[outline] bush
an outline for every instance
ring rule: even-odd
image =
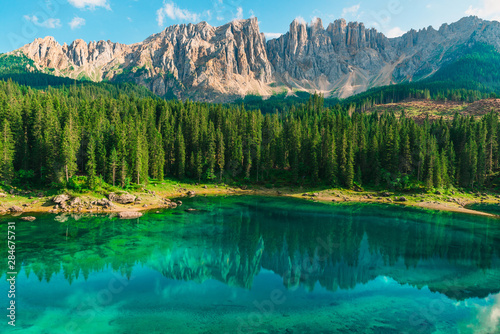
[[[31,186],[34,184],[34,180],[35,174],[33,170],[22,170],[22,169],[15,173],[14,182],[14,184],[19,185],[27,186]]]
[[[87,177],[85,176],[74,176],[70,178],[67,184],[67,188],[70,189],[74,190],[78,192],[81,192],[86,189]]]

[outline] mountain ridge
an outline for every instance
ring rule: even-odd
[[[38,38],[9,55],[24,55],[33,61],[38,70],[59,76],[96,81],[133,82],[146,87],[156,94],[162,96],[172,95],[182,99],[189,98],[204,101],[225,102],[234,100],[250,94],[268,96],[278,93],[292,94],[296,91],[320,92],[329,97],[345,98],[372,88],[399,83],[416,81],[430,77],[444,65],[457,60],[457,50],[464,46],[483,43],[493,46],[496,50],[500,50],[500,22],[487,21],[471,16],[450,24],[444,24],[437,30],[432,27],[409,31],[400,37],[390,38],[372,28],[368,30],[363,23],[347,22],[343,19],[335,20],[325,28],[320,18],[308,24],[296,19],[291,24],[288,32],[276,39],[266,40],[259,28],[257,18],[233,21],[218,27],[214,27],[205,22],[174,25],[148,37],[142,42],[128,45],[106,41],[88,42],[78,39],[69,44],[60,44],[52,37]]]

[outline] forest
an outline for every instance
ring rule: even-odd
[[[481,118],[465,117],[458,114],[452,120],[424,121],[418,122],[401,113],[362,113],[340,103],[326,108],[323,97],[313,94],[306,103],[294,105],[280,112],[262,113],[258,110],[246,110],[244,105],[227,105],[163,100],[131,92],[129,86],[111,88],[111,85],[74,85],[38,90],[9,81],[0,81],[0,184],[27,187],[63,187],[76,190],[95,189],[106,185],[127,188],[134,184],[144,184],[169,178],[199,182],[217,182],[238,184],[289,185],[322,185],[354,189],[367,186],[403,190],[421,188],[465,187],[470,188],[496,187],[495,180],[499,162],[499,130],[497,113],[492,111]]]

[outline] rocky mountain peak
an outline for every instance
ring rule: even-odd
[[[339,19],[329,23],[325,29],[321,19],[315,19],[308,24],[302,19],[298,18],[292,21],[288,32],[278,38],[267,41],[260,31],[257,18],[234,20],[221,26],[214,27],[207,23],[173,25],[139,43],[127,45],[105,41],[86,42],[80,39],[61,45],[52,37],[39,38],[19,49],[28,57],[34,60],[39,69],[51,68],[53,74],[78,78],[84,76],[96,81],[105,80],[131,81],[146,86],[158,95],[174,94],[181,98],[187,97],[210,101],[226,101],[248,94],[270,95],[274,92],[301,90],[312,92],[321,92],[328,96],[346,97],[372,87],[425,77],[435,72],[450,59],[443,56],[455,50],[458,46],[485,43],[500,49],[500,23],[487,21],[471,16],[462,19],[455,23],[442,25],[438,30],[430,27],[419,30],[411,30],[400,37],[390,39],[374,29],[366,28],[363,23],[349,22]]]

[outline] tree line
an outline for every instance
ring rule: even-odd
[[[262,114],[259,110],[246,110],[244,105],[233,106],[164,100],[125,94],[116,91],[110,94],[107,86],[74,85],[57,89],[35,90],[10,82],[0,82],[0,183],[28,186],[76,186],[76,180],[83,180],[86,188],[93,189],[104,183],[127,188],[131,183],[142,184],[168,177],[201,181],[275,184],[281,180],[293,184],[321,184],[350,188],[368,185],[406,189],[417,186],[436,187],[456,186],[467,187],[482,187],[489,184],[498,168],[499,155],[498,116],[494,111],[478,119],[456,115],[452,121],[442,120],[417,122],[403,114],[354,112],[340,105],[325,109],[323,97],[313,95],[308,102],[279,113]]]

